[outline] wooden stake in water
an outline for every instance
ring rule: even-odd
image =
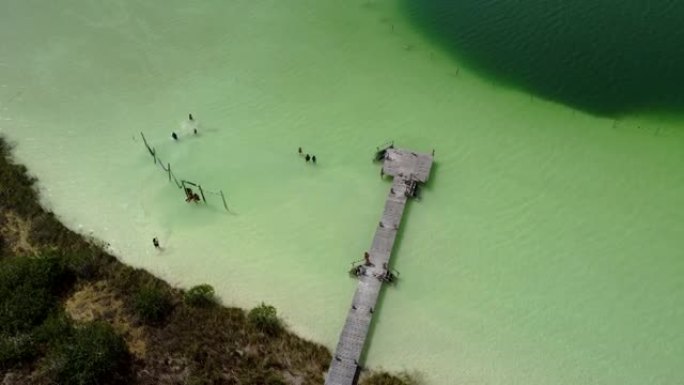
[[[225,199],[224,194],[222,190],[220,190],[221,195],[224,206],[226,210],[226,211],[230,212],[229,208],[228,207]]]
[[[198,189],[199,188],[202,198],[202,199],[205,203],[206,204],[207,202],[204,195],[201,185],[197,185]]]
[[[149,145],[143,133],[141,132],[140,131],[141,136],[146,147],[152,156],[154,156],[154,151]]]

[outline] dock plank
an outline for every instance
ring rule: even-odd
[[[406,194],[409,183],[426,183],[429,177],[433,161],[432,155],[400,149],[390,148],[386,152],[383,164],[383,173],[394,178],[391,189],[389,193],[369,251],[371,261],[374,265],[368,268],[365,276],[360,276],[353,299],[325,380],[325,385],[354,385],[360,368],[360,358],[363,352],[382,284],[377,277],[385,273],[384,266],[388,265],[408,198]]]

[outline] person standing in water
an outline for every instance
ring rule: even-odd
[[[316,163],[316,157],[314,154],[311,159],[314,164]]]
[[[158,240],[155,236],[152,241],[153,241],[153,244],[156,249],[160,249],[160,245]]]
[[[193,123],[193,134],[196,135],[198,134],[198,129],[193,117],[192,113],[189,113],[188,117],[189,121]]]
[[[302,147],[299,147],[298,150],[298,154],[301,156],[303,153]]]

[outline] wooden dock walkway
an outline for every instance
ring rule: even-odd
[[[393,183],[387,198],[382,216],[375,233],[369,255],[373,266],[366,267],[364,274],[358,276],[358,284],[326,378],[325,385],[356,385],[361,367],[359,360],[363,351],[377,301],[383,281],[377,277],[383,277],[386,271],[408,198],[412,196],[418,183],[424,183],[428,180],[433,160],[433,155],[392,148],[388,148],[383,159],[383,174],[394,177]]]

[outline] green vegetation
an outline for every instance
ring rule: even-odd
[[[0,335],[0,371],[14,365],[18,365],[31,359],[37,354],[37,349],[29,334],[22,334],[13,336],[5,335]]]
[[[60,260],[55,257],[27,258],[14,257],[0,260],[0,334],[13,335],[30,330],[41,323],[56,306],[60,287],[68,280],[68,275]]]
[[[262,303],[261,305],[252,309],[248,314],[248,319],[250,323],[259,330],[270,335],[275,335],[281,332],[282,326],[280,319],[278,318],[276,309],[272,306]]]
[[[214,291],[213,287],[207,284],[202,284],[193,287],[186,292],[184,296],[185,303],[192,306],[201,307],[209,307],[215,305],[216,303],[215,291]]]
[[[58,344],[70,338],[73,334],[74,329],[72,320],[63,312],[56,312],[47,317],[44,322],[33,331],[32,336],[37,343],[49,343]]]
[[[68,385],[107,384],[122,383],[128,366],[124,363],[128,356],[124,342],[108,324],[100,323],[87,324],[75,329],[70,319],[59,310],[59,299],[66,289],[73,281],[73,272],[67,269],[65,259],[57,256],[43,257],[22,257],[14,256],[0,259],[0,369],[6,369],[28,363],[42,355],[53,352],[57,379],[60,384]]]
[[[417,383],[412,377],[405,373],[395,376],[385,372],[375,372],[361,380],[360,385],[416,385]]]
[[[75,276],[81,279],[90,280],[96,279],[100,274],[98,263],[98,257],[94,250],[90,250],[87,252],[75,252],[64,257],[66,267],[75,274]]]
[[[11,146],[4,140],[0,139],[0,182],[0,201],[4,207],[10,208],[22,217],[27,217],[43,211],[39,204],[38,195],[34,186],[36,179],[28,175],[26,167],[22,165],[16,164],[10,161],[11,157]]]
[[[117,335],[109,324],[102,322],[92,322],[76,328],[72,338],[58,347],[54,360],[57,368],[57,378],[60,384],[69,385],[126,384],[128,380],[129,356],[123,339]]]
[[[162,288],[152,285],[141,287],[134,297],[134,307],[135,311],[139,317],[146,322],[154,324],[164,321],[167,316],[171,311],[173,307],[170,295]]]

